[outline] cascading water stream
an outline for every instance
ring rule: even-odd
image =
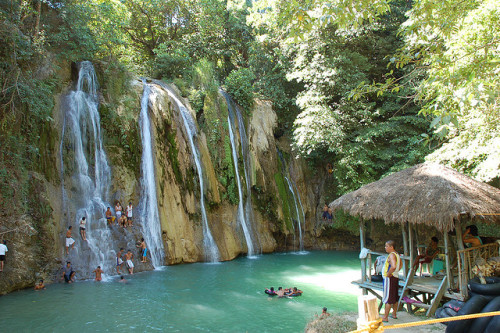
[[[74,227],[78,225],[81,218],[86,216],[86,234],[87,242],[83,241],[78,233],[78,228],[73,228],[73,238],[80,240],[74,250],[70,250],[70,258],[74,265],[79,267],[81,276],[87,277],[98,265],[106,272],[112,272],[114,268],[114,256],[115,252],[111,234],[108,228],[104,214],[107,206],[107,197],[110,186],[111,172],[103,146],[98,108],[97,80],[93,66],[90,62],[85,61],[80,64],[78,83],[77,81],[76,90],[70,92],[66,98],[66,107],[64,111],[64,125],[60,147],[61,161],[63,204],[63,209],[69,211],[70,201],[77,214],[73,217],[67,216],[68,223]],[[70,173],[70,180],[65,184],[64,177],[66,172]],[[69,186],[72,196],[68,197],[68,191],[64,186]]]
[[[153,151],[153,144],[151,132],[151,125],[148,113],[149,98],[151,91],[150,87],[143,79],[143,95],[141,101],[141,109],[139,123],[141,131],[142,149],[141,172],[142,170],[141,187],[141,202],[139,206],[142,232],[149,252],[151,257],[152,265],[157,268],[163,265],[164,254],[161,233],[161,227],[158,210]]]
[[[230,138],[234,165],[235,171],[235,177],[237,180],[238,191],[239,195],[238,214],[238,218],[242,227],[248,250],[247,255],[252,257],[253,253],[253,244],[247,223],[248,223],[245,217],[243,205],[243,193],[240,179],[239,175],[238,164],[238,157],[236,149],[236,145],[232,125],[232,121],[228,115],[228,122]]]
[[[303,222],[302,223],[303,228],[305,229],[305,215],[303,207],[299,193],[296,185],[294,180],[292,178],[291,181],[296,193],[297,193],[297,197],[301,211],[301,213],[302,221],[299,220],[299,223]],[[300,244],[299,249],[302,253],[304,250],[302,233],[302,230],[300,230]]]
[[[219,251],[211,232],[208,223],[204,200],[204,185],[202,165],[201,164],[199,151],[195,143],[195,139],[197,135],[197,131],[194,119],[192,115],[166,84],[160,81],[156,81],[154,82],[163,87],[177,106],[184,123],[184,127],[186,131],[194,159],[199,179],[200,191],[200,202],[204,235],[204,250],[207,261],[214,262],[219,261]]]
[[[252,243],[252,248],[255,248],[255,243],[256,243],[252,229],[254,219],[252,202],[251,181],[250,172],[251,168],[250,163],[250,155],[249,144],[245,129],[245,126],[243,118],[239,108],[228,94],[220,89],[220,92],[226,100],[228,108],[229,120],[227,121],[231,123],[231,128],[235,128],[232,125],[235,121],[235,117],[237,119],[241,148],[246,186],[246,197],[244,198],[240,195],[240,204],[245,200],[244,211],[245,223],[248,230],[248,237]],[[236,149],[236,141],[231,141],[235,151]],[[260,242],[257,242],[257,246],[259,246]],[[247,255],[251,256],[250,251]],[[233,137],[235,137],[233,130]]]
[[[302,228],[297,199],[298,194],[297,192],[297,197],[291,182],[287,176],[283,177],[286,179],[289,189],[289,190],[292,194],[294,201],[297,219],[296,222],[298,226],[299,234],[299,250],[303,252],[303,245]]]
[[[296,223],[298,227],[299,233],[299,251],[304,251],[303,241],[302,228],[302,223],[305,227],[305,217],[299,193],[298,192],[296,186],[292,185],[292,183],[289,178],[290,177],[290,173],[286,166],[286,162],[279,148],[277,151],[282,164],[282,173],[287,182],[289,190],[292,194],[294,201],[295,208],[296,214]],[[302,212],[302,216],[299,212],[299,205]]]

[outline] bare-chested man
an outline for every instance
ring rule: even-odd
[[[41,279],[38,284],[35,285],[34,290],[41,290],[46,289],[45,284],[44,286],[44,281],[45,280]]]
[[[133,257],[133,254],[130,249],[129,249],[125,255],[125,257],[128,269],[130,274],[133,274],[134,265],[132,261]]]
[[[102,281],[102,276],[100,275],[104,272],[103,271],[100,266],[96,266],[98,267],[92,272],[96,274],[95,279],[95,281]]]
[[[147,256],[147,249],[146,244],[144,240],[144,238],[141,238],[140,244],[135,246],[141,249],[141,254],[142,258],[141,261],[142,263],[146,263],[147,261],[146,254]]]

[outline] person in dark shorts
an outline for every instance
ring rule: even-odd
[[[383,322],[388,322],[388,318],[391,308],[393,309],[393,313],[390,318],[397,319],[398,297],[398,273],[401,267],[401,260],[398,253],[394,250],[395,244],[394,240],[390,240],[385,243],[385,250],[388,254],[388,256],[384,266],[382,274],[383,276],[383,296],[382,301],[385,305],[385,311],[384,316],[382,319]]]
[[[70,283],[74,282],[74,277],[75,273],[72,268],[71,262],[68,261],[65,267],[63,267],[63,274],[61,279],[64,279],[66,283]]]

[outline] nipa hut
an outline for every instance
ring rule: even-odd
[[[401,294],[400,301],[408,294],[418,295],[423,294],[423,304],[428,306],[428,315],[433,314],[443,295],[450,298],[463,299],[468,296],[466,288],[468,280],[471,276],[472,257],[498,255],[498,244],[488,245],[478,254],[476,248],[472,251],[465,250],[462,240],[462,223],[473,221],[500,224],[500,190],[487,184],[479,182],[454,170],[438,164],[423,163],[398,172],[360,188],[337,199],[329,205],[334,211],[341,209],[353,216],[361,217],[360,228],[361,248],[365,246],[364,221],[379,219],[388,224],[401,224],[404,243],[404,271],[406,276]],[[415,240],[415,226],[421,224],[430,226],[443,234],[446,266],[446,274],[440,284],[434,288],[417,288],[413,280],[414,272],[410,269],[417,251]],[[378,296],[375,292],[380,286],[374,286],[371,280],[371,254],[378,254],[371,250],[367,260],[362,261],[362,279],[357,282],[365,293],[370,292]],[[456,233],[456,254],[448,236],[452,233]],[[458,292],[452,292],[455,286],[455,277],[458,277]],[[473,251],[474,255],[468,260]],[[453,271],[456,266],[458,271]]]

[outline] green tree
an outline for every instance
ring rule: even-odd
[[[385,78],[387,59],[402,42],[397,36],[398,29],[404,18],[405,2],[398,2],[393,5],[391,14],[384,16],[381,22],[364,23],[356,27],[340,28],[332,23],[326,26],[314,25],[298,40],[291,40],[287,34],[281,35],[280,47],[291,62],[286,66],[289,80],[303,86],[302,90],[298,93],[296,102],[301,111],[295,121],[294,137],[295,147],[300,153],[317,161],[329,160],[334,163],[334,172],[339,193],[355,189],[364,184],[378,179],[384,174],[396,171],[420,162],[428,151],[422,144],[421,133],[426,132],[429,122],[423,117],[418,115],[418,107],[405,99],[407,91],[394,92],[381,97],[372,92],[357,100],[350,99],[353,90],[362,82],[382,82]],[[268,35],[263,37],[267,42],[272,31],[269,26],[259,27],[260,31]],[[405,71],[399,70],[394,74],[404,78]]]

